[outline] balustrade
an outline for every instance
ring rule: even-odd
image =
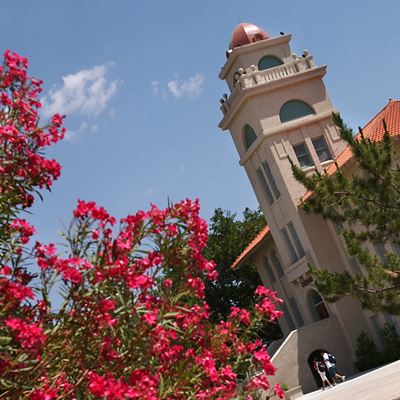
[[[313,62],[312,56],[305,56],[307,57],[296,58],[293,62],[282,64],[278,66],[260,71],[254,64],[251,68],[251,72],[243,73],[237,81],[233,90],[231,93],[222,104],[220,108],[224,115],[229,112],[230,108],[239,100],[242,91],[250,89],[256,86],[262,85],[294,75],[313,68],[315,66]]]

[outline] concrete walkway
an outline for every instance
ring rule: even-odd
[[[298,398],[298,400],[400,400],[400,360],[351,379],[341,383],[330,389],[321,390],[313,392]]]

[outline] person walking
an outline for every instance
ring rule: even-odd
[[[318,373],[321,379],[322,383],[322,390],[325,390],[325,384],[329,386],[330,387],[332,387],[332,385],[328,379],[326,375],[327,368],[323,362],[317,360],[317,358],[314,358],[313,361],[313,367]]]
[[[344,382],[346,377],[343,375],[338,374],[336,368],[336,361],[335,357],[331,354],[324,351],[321,351],[321,355],[327,368],[329,377],[334,386],[338,381],[339,383],[338,379],[340,382]]]

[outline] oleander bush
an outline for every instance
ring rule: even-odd
[[[280,301],[272,291],[260,286],[256,289],[257,302],[251,311],[233,306],[226,320],[210,323],[209,308],[204,299],[205,281],[217,277],[214,263],[204,258],[203,252],[207,239],[207,224],[199,215],[199,201],[185,200],[162,209],[152,205],[148,211],[139,211],[118,220],[94,202],[79,200],[68,230],[64,235],[65,247],[57,247],[52,243],[29,243],[36,230],[24,217],[28,208],[59,177],[61,168],[57,161],[46,158],[45,149],[64,137],[63,117],[57,114],[42,128],[39,121],[41,81],[30,77],[27,72],[28,61],[15,53],[6,50],[0,75],[0,399],[50,400],[55,399],[200,399],[254,399],[262,388],[270,395],[284,396],[280,385],[270,388],[267,376],[275,372],[265,347],[256,335],[257,327],[264,322],[276,320],[281,314],[275,307]],[[247,376],[247,383],[240,394],[237,390],[238,380]],[[61,292],[62,300],[54,302],[54,291]]]

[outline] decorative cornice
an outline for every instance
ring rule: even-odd
[[[251,157],[254,152],[259,148],[266,137],[270,137],[281,133],[287,131],[300,128],[307,125],[332,117],[332,112],[338,113],[337,109],[333,109],[321,113],[310,115],[291,121],[281,124],[280,126],[265,130],[262,133],[246,152],[240,160],[239,162],[241,166],[244,166]]]
[[[235,116],[237,112],[247,99],[258,94],[270,92],[286,86],[295,84],[304,81],[325,76],[327,65],[322,66],[298,72],[295,74],[284,77],[273,81],[263,82],[241,90],[239,99],[233,103],[220,122],[219,127],[223,130],[227,130],[229,124]]]

